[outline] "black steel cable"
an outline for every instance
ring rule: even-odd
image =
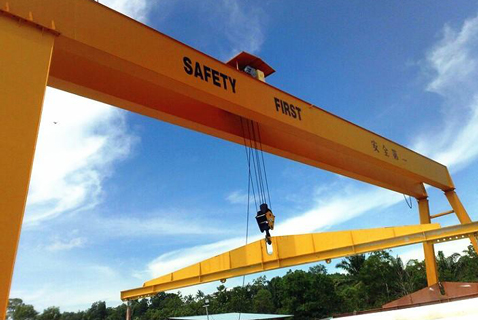
[[[250,185],[251,187],[252,178],[250,170],[249,169],[248,182],[248,194],[247,201],[246,220],[246,228],[245,241],[245,245],[249,244],[248,243],[249,224],[250,208]],[[245,281],[246,275],[243,275],[242,287],[243,291],[245,286]],[[238,320],[242,319],[241,318],[241,313],[243,312],[239,312]]]
[[[244,134],[244,130],[242,124],[242,116],[241,119],[241,126],[243,130],[244,145],[246,150],[246,155],[248,163],[248,183],[247,200],[246,221],[246,227],[245,242],[246,246],[248,243],[249,225],[250,205],[250,201],[251,185],[253,191],[253,181],[251,172],[250,167],[250,148],[248,153],[248,151]],[[242,288],[244,291],[245,283],[245,279],[246,275],[243,275]],[[238,320],[242,319],[241,318],[241,313],[243,312],[239,312]],[[255,199],[255,195],[254,193],[254,198],[256,206],[257,208],[257,203]]]
[[[262,193],[261,186],[259,182],[259,176],[257,167],[256,163],[257,163],[254,156],[254,147],[252,143],[253,138],[254,139],[253,135],[251,135],[251,132],[248,120],[247,123],[246,121],[249,135],[249,139],[251,151],[252,161],[253,164],[256,181],[256,185],[258,190],[258,195],[260,199],[258,200],[262,201],[262,196],[261,198]],[[251,138],[252,136],[252,140]]]
[[[409,198],[410,202],[408,202],[408,201],[405,194],[403,194],[405,201],[407,205],[411,210],[413,206],[413,203],[410,195]]]
[[[250,160],[252,156],[251,153],[251,148],[248,148],[248,163],[249,169],[248,167],[249,173],[249,180],[250,178],[253,194],[254,199],[255,207],[258,208],[258,203],[255,192],[254,187],[254,185],[251,171],[250,164]],[[259,193],[259,190],[256,191]]]
[[[257,124],[257,128],[258,132],[259,143],[261,154],[264,172],[265,182],[266,182],[267,194],[269,202],[269,207],[272,208],[272,206],[269,189],[268,182],[267,174],[266,169],[264,158],[264,154],[262,146],[261,137],[260,133],[259,124]]]
[[[248,148],[246,141],[245,134],[245,132],[243,123],[243,119],[241,116],[241,126],[243,135],[244,145],[248,167],[248,177],[249,175],[248,182],[249,185],[249,179],[251,184],[255,205],[257,208],[257,202],[254,187],[254,185],[251,172],[250,159],[251,158],[250,151],[252,149]],[[249,198],[249,193],[248,196]]]
[[[261,199],[262,203],[265,203],[266,202],[265,195],[265,191],[264,184],[262,178],[261,161],[260,163],[259,152],[257,142],[256,134],[255,131],[254,122],[251,120],[252,129],[253,133],[254,147],[255,155],[258,168],[260,186],[261,186]]]

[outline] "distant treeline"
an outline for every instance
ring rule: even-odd
[[[423,288],[427,286],[424,261],[410,260],[405,266],[399,257],[392,257],[388,251],[380,251],[365,255],[358,255],[346,258],[336,265],[345,273],[328,274],[324,265],[315,265],[307,271],[289,271],[286,275],[268,280],[264,277],[259,277],[249,284],[228,289],[221,284],[214,293],[207,295],[200,291],[195,295],[187,295],[168,293],[160,293],[153,297],[132,302],[132,320],[162,320],[174,316],[206,315],[205,303],[209,302],[209,314],[235,312],[293,314],[296,320],[326,317],[330,315],[377,308],[388,302]],[[8,314],[10,320],[125,320],[126,304],[107,308],[104,301],[95,302],[88,310],[75,312],[60,312],[59,307],[50,307],[40,314],[30,305],[24,304],[21,299],[10,299]],[[445,257],[443,252],[438,252],[437,260],[441,281],[462,281],[469,282],[478,281],[478,257],[471,245],[461,255],[457,253]]]

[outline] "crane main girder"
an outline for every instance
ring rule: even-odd
[[[369,131],[263,82],[257,80],[242,72],[104,6],[92,1],[78,0],[61,1],[53,0],[0,0],[0,10],[33,23],[58,34],[54,47],[48,85],[234,142],[243,144],[243,135],[250,138],[241,125],[242,117],[259,123],[263,149],[268,152],[418,198],[427,197],[423,182],[446,191],[455,188],[446,167],[398,144]]]
[[[478,222],[442,228],[437,224],[427,224],[397,227],[319,233],[272,237],[272,254],[268,253],[267,245],[262,239],[211,258],[146,282],[143,287],[122,291],[121,298],[127,300],[153,295],[160,292],[249,274],[331,259],[424,242],[434,243],[455,240],[470,236],[476,237],[478,230]]]

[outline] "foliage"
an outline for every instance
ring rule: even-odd
[[[307,271],[301,270],[290,271],[282,277],[275,277],[269,280],[264,276],[256,278],[252,283],[228,289],[223,285],[218,286],[214,293],[207,295],[200,291],[195,295],[184,296],[180,293],[160,293],[150,298],[131,302],[132,320],[164,320],[174,316],[206,315],[206,300],[209,314],[238,312],[293,314],[295,320],[322,318],[335,314],[364,310],[379,307],[385,303],[423,288],[427,285],[424,261],[411,260],[404,264],[400,258],[391,256],[388,251],[380,251],[365,255],[358,255],[345,258],[335,266],[345,272],[328,274],[324,265],[315,265]],[[88,310],[75,312],[62,312],[56,307],[47,308],[40,314],[30,305],[26,304],[20,299],[10,299],[7,314],[9,320],[124,320],[127,307],[124,303],[116,307],[107,307],[104,301],[94,302]],[[441,281],[462,281],[467,282],[478,281],[478,256],[471,245],[461,255],[456,253],[446,257],[442,252],[438,252],[437,261]]]
[[[38,317],[38,320],[59,320],[61,319],[61,315],[60,310],[58,307],[50,307],[46,309],[45,309],[42,314]]]
[[[32,320],[37,319],[38,312],[36,311],[32,305],[28,305],[24,303],[21,299],[10,299],[9,301],[9,305],[7,309],[7,316],[12,319],[15,320]]]

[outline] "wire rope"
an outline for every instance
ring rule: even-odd
[[[243,118],[241,116],[241,126],[243,135],[244,145],[246,156],[247,163],[248,167],[248,181],[250,181],[254,200],[256,208],[257,206],[258,208],[255,192],[254,185],[252,177],[250,161],[251,159],[251,150],[248,146],[246,142],[245,133],[243,122]],[[249,196],[249,191],[248,193],[248,198]]]
[[[405,194],[403,194],[405,202],[406,202],[407,205],[411,210],[413,206],[413,203],[410,195],[409,198],[409,202],[407,199]]]
[[[251,120],[240,117],[244,145],[248,169],[247,205],[246,216],[246,221],[245,244],[248,245],[250,207],[251,201],[251,190],[254,200],[254,204],[258,210],[258,199],[261,204],[269,202],[269,206],[271,206],[271,201],[268,181],[263,149],[260,131],[259,124]],[[242,287],[244,295],[245,281],[246,275],[243,275],[242,283]],[[246,130],[244,125],[244,121],[246,122],[248,139],[246,139]],[[238,320],[240,320],[242,312],[239,312]],[[254,179],[256,184],[256,188],[254,188]],[[257,189],[257,199],[256,197],[255,189]],[[253,169],[251,171],[251,159]]]
[[[259,124],[257,124],[257,128],[259,141],[260,150],[261,152],[262,162],[264,170],[264,176],[266,184],[267,194],[269,202],[269,206],[272,207],[272,206],[269,189],[267,174],[266,167],[264,159],[264,154],[262,146],[261,137],[260,133]]]
[[[262,194],[263,194],[260,182],[260,178],[259,174],[258,163],[256,160],[255,151],[257,150],[255,149],[252,141],[255,139],[253,134],[251,134],[251,126],[250,128],[248,121],[247,123],[247,127],[248,129],[250,146],[249,147],[251,151],[252,162],[254,170],[256,180],[256,184],[258,192],[259,201],[263,201],[263,199]]]

